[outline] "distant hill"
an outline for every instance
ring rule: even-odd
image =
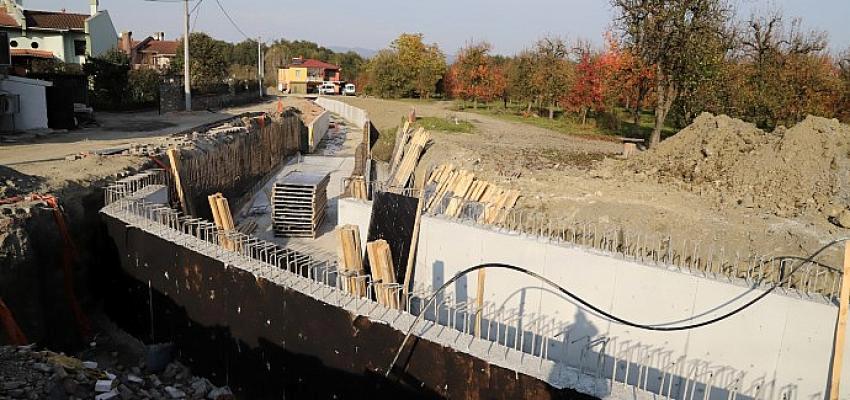
[[[377,50],[358,47],[333,46],[332,46],[328,46],[328,48],[337,53],[343,53],[347,52],[352,51],[365,58],[369,58],[373,56],[378,52]]]

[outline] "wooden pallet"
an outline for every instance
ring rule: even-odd
[[[273,229],[275,236],[288,237],[308,237],[315,238],[318,232],[318,228],[325,218],[327,205],[327,186],[329,182],[329,174],[320,174],[300,172],[295,171],[288,174],[281,178],[275,183],[271,195],[272,213],[271,213]]]

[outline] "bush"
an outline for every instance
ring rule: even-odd
[[[140,106],[154,106],[158,103],[160,86],[160,75],[157,71],[148,69],[130,71],[128,75],[128,83],[130,91],[131,102]]]
[[[84,67],[84,72],[90,78],[91,84],[90,96],[92,105],[95,109],[113,110],[118,109],[125,103],[126,93],[128,87],[130,66],[128,57],[121,51],[114,49],[101,56],[89,58]]]

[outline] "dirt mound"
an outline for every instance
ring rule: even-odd
[[[44,181],[41,178],[24,174],[6,166],[0,165],[0,199],[28,194],[39,189]]]
[[[850,147],[850,127],[833,120],[811,116],[789,130],[781,127],[769,134],[748,123],[722,115],[702,114],[690,125],[652,150],[641,154],[624,164],[626,169],[656,177],[663,181],[678,181],[693,189],[717,191],[724,203],[737,203],[745,207],[766,209],[782,216],[791,216],[807,210],[817,210],[831,215],[848,205],[848,176],[850,169],[848,158]]]

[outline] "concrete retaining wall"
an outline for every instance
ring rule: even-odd
[[[367,112],[358,108],[339,101],[320,96],[315,101],[315,103],[329,111],[330,111],[341,116],[347,120],[361,127],[365,125],[369,120]]]
[[[308,133],[307,137],[308,141],[309,150],[311,153],[315,151],[321,141],[325,136],[329,128],[330,120],[330,113],[327,110],[315,118],[311,123],[307,125]]]
[[[548,351],[550,357],[568,364],[599,368],[609,379],[616,372],[615,379],[679,398],[702,398],[707,389],[711,399],[725,399],[734,394],[739,398],[823,398],[827,383],[837,307],[822,300],[801,298],[793,293],[773,293],[744,312],[710,326],[682,332],[651,332],[613,323],[573,304],[555,290],[530,277],[506,270],[491,270],[486,273],[485,299],[506,310],[516,309],[521,316],[515,324],[521,326],[542,315],[555,320],[553,333],[569,331],[570,339]],[[540,241],[535,238],[493,230],[486,227],[427,216],[422,219],[414,284],[438,287],[459,271],[478,264],[494,262],[516,265],[543,275],[614,315],[642,324],[679,325],[706,320],[725,313],[760,294],[761,290],[614,257],[576,246]],[[339,203],[339,224],[359,224],[362,238],[366,236],[371,203],[342,198]],[[477,275],[472,274],[459,282],[446,297],[473,299],[476,295]],[[580,349],[595,338],[607,340],[604,350],[597,346],[592,364]],[[841,397],[850,396],[850,385],[843,385]],[[850,371],[844,370],[843,381],[850,380]]]

